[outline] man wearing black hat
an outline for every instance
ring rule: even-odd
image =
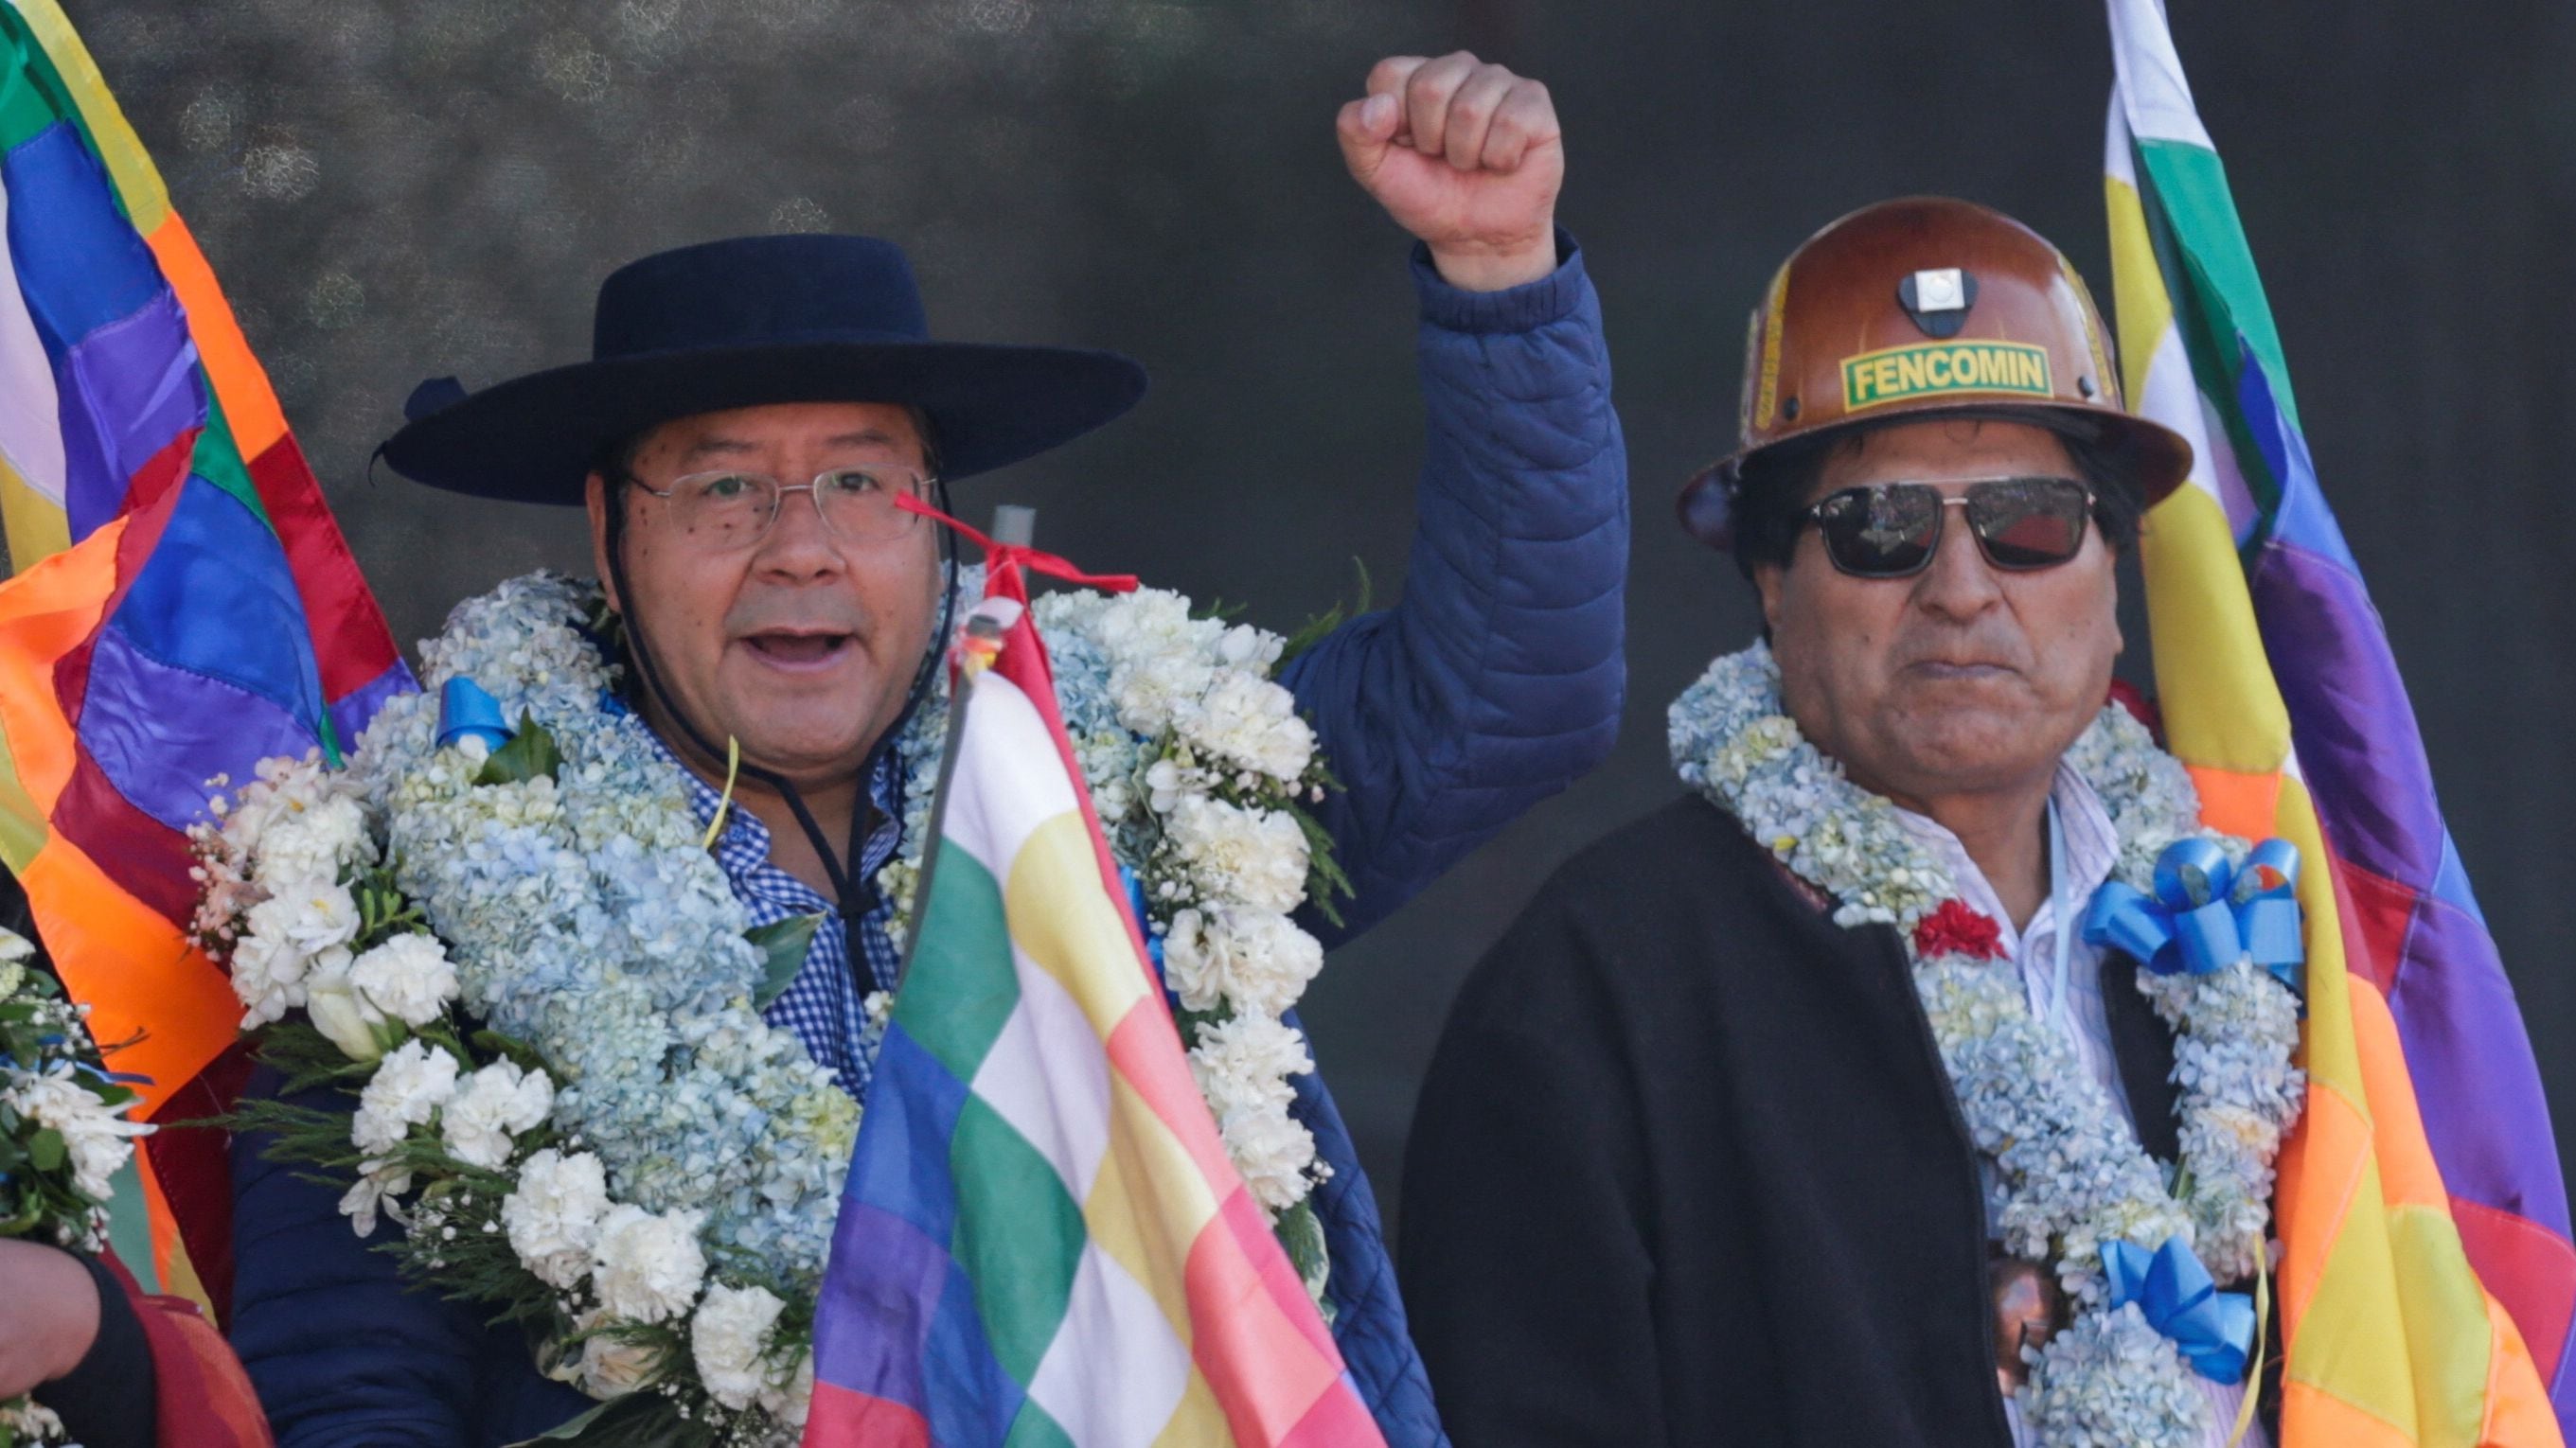
[[[801,972],[767,1011],[855,1095],[872,1069],[864,998],[894,984],[889,903],[873,885],[901,835],[900,727],[929,678],[944,607],[939,532],[898,502],[940,502],[946,484],[1032,456],[1114,419],[1144,391],[1137,364],[1107,353],[933,341],[903,256],[891,244],[804,235],[719,242],[645,258],[610,277],[599,297],[593,360],[466,394],[452,383],[425,385],[384,455],[402,473],[454,492],[585,506],[607,599],[622,626],[630,701],[685,769],[718,858],[753,922],[825,914]],[[1300,921],[1329,942],[1378,920],[1517,814],[1593,766],[1610,746],[1620,706],[1625,469],[1596,304],[1574,245],[1552,223],[1563,155],[1545,88],[1464,55],[1382,61],[1337,124],[1351,173],[1415,237],[1430,440],[1407,592],[1396,608],[1345,623],[1282,674],[1346,790],[1316,807],[1355,889],[1339,927]],[[538,1374],[521,1334],[405,1286],[334,1207],[339,1193],[264,1160],[249,1140],[236,1147],[236,1341],[285,1443],[506,1443],[552,1429],[588,1404]],[[1336,1339],[1390,1443],[1441,1442],[1357,1160],[1329,1098],[1310,1074],[1295,1077],[1296,1115],[1332,1171],[1313,1198],[1329,1247]]]

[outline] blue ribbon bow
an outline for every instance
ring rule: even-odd
[[[2300,864],[2296,846],[2277,837],[2255,847],[2241,870],[2231,864],[2219,845],[2202,837],[2176,840],[2156,860],[2152,897],[2118,881],[2107,882],[2094,894],[2082,931],[2088,943],[2122,949],[2157,974],[2206,974],[2246,958],[2272,973],[2295,993],[2303,993],[2304,944],[2295,886]]]
[[[2135,1302],[2149,1325],[2175,1342],[2182,1355],[2199,1375],[2221,1383],[2240,1383],[2246,1375],[2256,1324],[2256,1312],[2249,1294],[2217,1291],[2212,1277],[2181,1236],[2170,1237],[2153,1254],[2129,1240],[2114,1240],[2103,1245],[2102,1254],[2113,1309]]]
[[[447,680],[441,691],[441,708],[436,744],[447,748],[467,736],[480,737],[490,749],[498,749],[513,737],[514,732],[505,721],[498,701],[468,676],[458,675]]]

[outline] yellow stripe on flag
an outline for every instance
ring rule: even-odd
[[[1081,1007],[1096,1034],[1105,1041],[1149,990],[1128,927],[1104,892],[1098,859],[1086,821],[1078,811],[1048,818],[1029,833],[1009,862],[1005,907],[1015,947],[1052,976]]]
[[[1232,1448],[1238,1442],[1203,1372],[1194,1365],[1183,1396],[1166,1426],[1154,1439],[1151,1448]]]
[[[2214,497],[2196,488],[2180,488],[2149,512],[2141,542],[2141,560],[2161,707],[2171,750],[2189,765],[2251,774],[2279,772],[2289,758],[2290,726],[2287,711],[2272,677],[2226,517]],[[2322,853],[2304,856],[2322,865]]]
[[[101,72],[56,0],[7,0],[17,9],[61,76],[96,147],[137,233],[148,237],[160,227],[170,211],[166,189],[145,148],[110,91]]]
[[[1202,1229],[1216,1217],[1217,1202],[1188,1152],[1123,1074],[1111,1071],[1112,1112],[1110,1144],[1082,1210],[1093,1242],[1148,1290],[1175,1334],[1186,1345],[1194,1341],[1186,1290],[1186,1255]]]
[[[12,572],[21,574],[43,560],[70,547],[67,515],[63,506],[27,483],[5,457],[0,457],[0,529],[5,527]]]
[[[2147,372],[2165,334],[2173,325],[2173,310],[2154,257],[2139,195],[2133,186],[2117,177],[2106,177],[2116,334],[2121,353],[2123,393],[2136,407],[2146,395]]]

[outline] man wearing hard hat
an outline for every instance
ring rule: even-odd
[[[2191,460],[2181,438],[2125,410],[2095,307],[2060,253],[2018,222],[1961,201],[1916,198],[1866,208],[1817,233],[1779,271],[1754,315],[1738,448],[1684,491],[1684,526],[1732,555],[1760,598],[1766,638],[1718,659],[1669,711],[1682,797],[1589,848],[1554,879],[1465,987],[1426,1084],[1407,1165],[1401,1262],[1418,1337],[1451,1431],[1476,1445],[2225,1443],[2240,1426],[2258,1331],[2250,1294],[2268,1246],[2274,1156],[2298,1103],[2294,993],[2253,960],[2141,965],[2110,926],[2165,861],[2213,880],[2296,867],[2281,849],[2204,833],[2186,773],[2109,694],[2119,651],[2115,563]]]

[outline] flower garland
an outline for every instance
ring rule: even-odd
[[[616,705],[596,588],[538,573],[461,604],[422,655],[428,684],[470,677],[519,727],[497,750],[471,734],[442,746],[435,692],[389,701],[344,769],[274,759],[196,835],[203,891],[195,934],[228,968],[266,1055],[290,1076],[280,1100],[245,1104],[243,1124],[277,1132],[276,1155],[354,1174],[341,1208],[362,1236],[390,1215],[406,1270],[540,1328],[542,1367],[604,1403],[593,1416],[673,1414],[720,1442],[791,1440],[811,1395],[811,1315],[860,1113],[796,1038],[759,1014],[802,959],[806,932],[750,929],[691,809],[684,775],[638,719]],[[1321,964],[1321,947],[1285,919],[1308,889],[1339,882],[1294,803],[1324,787],[1310,732],[1266,673],[1281,649],[1270,635],[1189,618],[1185,599],[1154,591],[1123,598],[1053,594],[1038,606],[1105,829],[1141,879],[1193,1044],[1192,1061],[1231,1151],[1318,1292],[1322,1238],[1305,1199],[1321,1172],[1309,1133],[1286,1115],[1289,1075],[1314,1069],[1301,1037],[1278,1019]],[[901,743],[910,783],[902,849],[885,884],[907,900],[935,775],[943,706],[925,710]],[[354,1116],[284,1099],[321,1084],[358,1092]]]
[[[2173,1188],[2066,1039],[2031,1016],[2018,967],[2001,956],[1996,924],[1964,904],[1946,867],[1902,826],[1892,803],[1853,784],[1783,713],[1777,667],[1765,645],[1719,659],[1669,710],[1671,752],[1682,778],[1733,815],[1790,870],[1834,899],[1838,925],[1892,924],[1905,942],[1916,988],[1974,1143],[1998,1167],[2004,1194],[1999,1226],[2006,1251],[2053,1264],[2076,1317],[2036,1352],[2021,1409],[2040,1444],[2184,1445],[2202,1441],[2210,1409],[2174,1344],[2150,1326],[2136,1304],[2112,1305],[2101,1252],[2122,1239],[2150,1250],[2179,1237],[2221,1283],[2252,1277],[2264,1260],[2274,1159],[2302,1098],[2296,999],[2251,961],[2201,975],[2139,973],[2139,987],[2174,1030],[2180,1158]],[[2123,708],[2105,708],[2066,756],[2103,799],[2121,847],[2114,877],[2147,890],[2158,854],[2177,839],[2204,835],[2241,861],[2245,842],[2202,830],[2190,777]]]
[[[1171,591],[1141,588],[1127,593],[1057,592],[1033,600],[1033,620],[1048,647],[1064,722],[1114,855],[1136,878],[1153,947],[1175,997],[1190,1064],[1238,1173],[1272,1216],[1321,1306],[1322,1236],[1305,1201],[1330,1168],[1316,1160],[1312,1134],[1290,1115],[1291,1077],[1314,1070],[1303,1035],[1282,1019],[1323,965],[1323,946],[1290,918],[1309,895],[1326,906],[1346,885],[1331,861],[1327,841],[1299,806],[1322,799],[1330,780],[1290,693],[1269,679],[1286,645],[1276,634],[1192,614],[1187,598]],[[906,929],[948,729],[945,679],[910,722],[898,748],[908,770],[901,847],[878,878]],[[980,570],[968,570],[964,591],[980,593]]]
[[[66,1001],[50,976],[33,965],[34,945],[16,933],[0,928],[0,1237],[38,1239],[92,1254],[103,1248],[112,1179],[132,1156],[132,1140],[154,1129],[123,1117],[139,1098],[104,1070],[86,1024],[87,1008]],[[33,1446],[63,1441],[65,1427],[56,1415],[26,1394],[0,1399],[0,1445]]]

